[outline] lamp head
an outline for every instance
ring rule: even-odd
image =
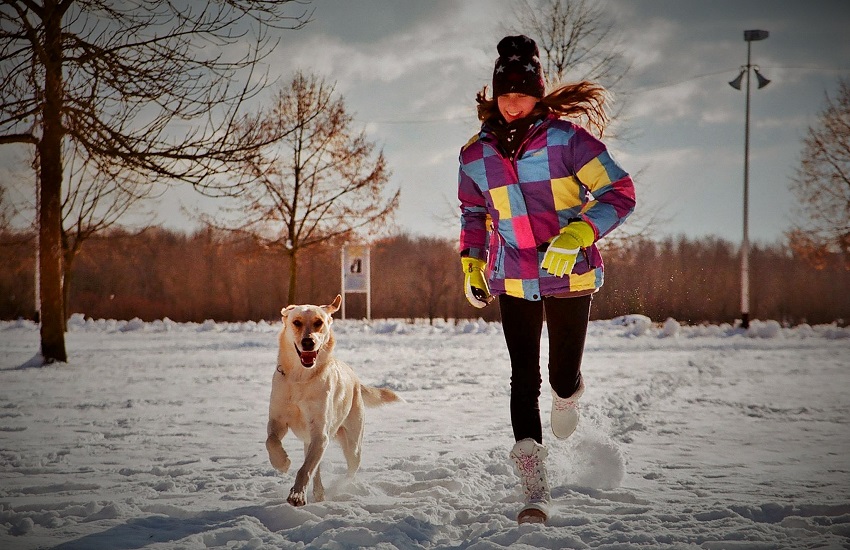
[[[768,38],[769,32],[765,30],[744,30],[744,40],[749,42],[750,41],[759,41]]]
[[[733,80],[729,82],[729,85],[734,88],[738,90],[741,90],[741,85],[745,70],[746,69],[742,68],[738,76]]]
[[[760,89],[768,85],[771,81],[762,75],[757,67],[753,67],[755,72],[758,84],[757,83],[757,88]]]

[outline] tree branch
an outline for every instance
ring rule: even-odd
[[[0,135],[0,144],[18,143],[22,143],[37,144],[38,140],[34,134],[28,133],[22,133],[16,134]]]

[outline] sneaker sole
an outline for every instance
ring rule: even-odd
[[[525,509],[519,513],[517,518],[518,524],[525,524],[529,523],[536,524],[543,524],[547,519],[547,515],[543,511],[533,508]]]

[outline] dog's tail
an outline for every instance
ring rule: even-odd
[[[361,385],[361,393],[364,402],[367,407],[374,407],[393,402],[404,401],[394,392],[387,388],[378,388]]]

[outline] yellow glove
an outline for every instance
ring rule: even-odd
[[[477,308],[484,308],[493,298],[491,295],[484,271],[486,263],[482,260],[471,257],[461,257],[464,275],[464,285],[465,295],[470,304]]]
[[[561,233],[552,239],[541,263],[541,267],[552,275],[560,277],[570,273],[575,265],[579,250],[592,244],[595,236],[593,229],[587,222],[578,221],[571,223],[561,231]]]

